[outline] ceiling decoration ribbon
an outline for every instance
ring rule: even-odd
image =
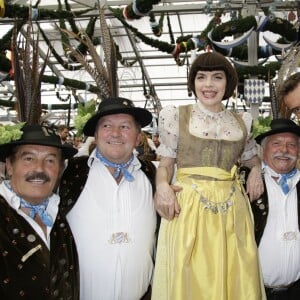
[[[241,36],[231,41],[222,42],[218,42],[213,40],[211,35],[213,30],[212,30],[208,33],[208,37],[211,42],[220,48],[224,49],[228,49],[236,47],[244,43],[249,37],[253,31],[254,29],[254,27],[251,28]]]

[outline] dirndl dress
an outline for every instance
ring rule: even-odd
[[[265,299],[265,295],[254,235],[253,219],[249,202],[237,173],[235,164],[243,149],[245,138],[238,141],[210,140],[200,139],[190,134],[188,128],[188,112],[184,113],[180,111],[180,129],[177,160],[178,167],[175,185],[181,186],[182,190],[176,195],[181,209],[179,216],[170,221],[162,219],[159,235],[153,283],[152,300],[260,300]]]

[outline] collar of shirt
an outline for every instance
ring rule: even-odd
[[[31,224],[35,230],[39,235],[45,242],[47,245],[49,249],[50,247],[50,240],[49,236],[51,231],[51,227],[47,227],[47,239],[46,241],[45,236],[40,227],[32,218],[23,212],[20,208],[20,198],[13,192],[2,182],[0,185],[0,193],[7,202],[9,206],[13,208],[14,210]],[[56,194],[52,194],[49,198],[49,202],[46,210],[52,218],[55,223],[58,211],[58,207],[60,200],[59,196]]]
[[[278,181],[282,175],[276,172],[263,162],[262,165],[262,167],[264,171],[265,176],[268,176],[274,178],[278,178]],[[290,187],[290,189],[294,188],[300,179],[300,172],[297,168],[297,173],[291,178],[290,178],[287,180],[288,184]],[[274,182],[275,184],[277,180],[273,180]]]
[[[10,206],[16,210],[20,209],[20,198],[13,192],[2,182],[0,185],[0,193],[5,199]],[[59,197],[57,194],[52,194],[49,198],[49,203],[47,207],[47,211],[51,214],[51,217],[54,213],[55,218],[52,219],[55,220],[57,214],[59,202],[60,202]]]

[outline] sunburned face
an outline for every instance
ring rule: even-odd
[[[31,204],[38,204],[48,197],[52,194],[62,169],[61,150],[55,147],[35,145],[22,145],[18,147],[14,161],[7,160],[6,165],[8,174],[11,178],[10,183],[14,192]]]
[[[226,90],[227,80],[225,72],[220,70],[221,71],[198,71],[195,78],[195,93],[198,99],[203,105],[205,107],[209,110],[213,112],[218,112],[222,110],[222,100]]]
[[[95,136],[95,140],[98,148],[103,156],[110,161],[116,163],[124,163],[128,161],[132,155],[133,149],[139,145],[141,139],[141,135],[134,119],[131,115],[125,114],[114,114],[112,115],[104,116],[99,120],[96,131]]]

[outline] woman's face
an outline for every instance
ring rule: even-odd
[[[215,71],[198,71],[195,77],[195,93],[198,99],[203,105],[207,109],[213,112],[218,112],[222,110],[222,100],[226,90],[227,80],[225,72],[220,70]]]

